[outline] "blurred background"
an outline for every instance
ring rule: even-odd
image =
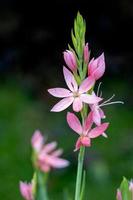
[[[116,93],[115,99],[124,101],[125,105],[114,105],[104,108],[107,118],[110,123],[108,131],[108,139],[98,138],[93,141],[93,146],[86,151],[85,166],[87,173],[87,180],[86,191],[88,194],[88,198],[93,200],[106,199],[110,200],[115,199],[116,190],[121,182],[123,175],[130,179],[133,178],[133,127],[132,112],[133,104],[132,87],[133,51],[132,46],[133,28],[133,1],[129,0],[101,1],[78,0],[56,1],[36,1],[31,3],[27,1],[5,0],[1,0],[0,3],[0,198],[6,200],[21,200],[18,185],[20,180],[25,180],[30,181],[33,172],[30,158],[31,154],[30,139],[35,129],[40,129],[49,140],[57,140],[60,147],[64,148],[64,157],[71,161],[71,165],[67,169],[59,170],[55,170],[51,173],[49,183],[49,192],[52,200],[60,199],[64,199],[67,194],[73,195],[76,171],[77,153],[73,152],[75,141],[78,137],[68,127],[66,120],[66,111],[59,113],[50,113],[50,109],[58,100],[47,93],[47,88],[65,85],[62,73],[62,66],[64,63],[62,53],[67,48],[67,44],[71,42],[70,34],[74,19],[79,9],[87,23],[87,28],[86,41],[88,41],[91,49],[91,55],[96,57],[104,51],[106,59],[106,71],[105,76],[101,79],[103,95],[106,99]]]

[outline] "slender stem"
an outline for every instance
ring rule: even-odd
[[[79,200],[80,199],[81,185],[82,178],[83,164],[85,151],[85,147],[81,147],[79,152],[78,159],[77,175],[76,182],[75,198],[75,200]]]

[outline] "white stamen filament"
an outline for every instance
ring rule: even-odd
[[[116,101],[114,102],[104,103],[98,106],[100,107],[113,104],[120,104],[118,103],[123,104],[125,103],[121,101]]]
[[[97,96],[99,96],[99,93],[102,82],[100,82],[98,86],[97,92]]]

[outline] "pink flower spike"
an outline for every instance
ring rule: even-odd
[[[88,64],[90,56],[90,51],[89,50],[88,43],[86,43],[86,45],[84,47],[84,60],[86,64]]]
[[[69,90],[62,88],[53,88],[48,90],[48,92],[54,96],[59,97],[59,98],[62,97],[63,99],[56,104],[51,110],[51,111],[55,112],[59,112],[64,110],[72,104],[73,104],[73,110],[76,112],[78,112],[82,110],[83,106],[83,102],[89,104],[95,104],[102,100],[101,98],[87,93],[93,86],[95,82],[94,78],[90,77],[86,78],[81,84],[78,89],[78,85],[72,73],[65,67],[63,67],[63,71],[65,80]]]
[[[64,52],[64,59],[66,63],[69,68],[70,69],[72,70],[70,71],[76,71],[77,69],[77,64],[75,54],[71,51],[68,50]]]
[[[122,200],[122,195],[120,190],[118,188],[117,193],[116,197],[117,199],[118,200]]]
[[[67,122],[71,129],[72,129],[77,133],[80,135],[82,132],[82,127],[80,122],[76,115],[72,113],[68,112],[67,115]]]
[[[104,53],[102,53],[98,58],[94,60],[94,59],[91,60],[88,66],[88,75],[90,75],[94,77],[95,79],[96,80],[97,80],[102,77],[105,71],[105,62]]]
[[[31,143],[33,148],[36,152],[39,152],[41,149],[43,145],[44,141],[44,139],[40,131],[38,130],[36,130],[33,135],[31,139]]]
[[[31,183],[27,183],[20,181],[20,190],[21,194],[25,200],[33,200],[32,188],[32,184]]]

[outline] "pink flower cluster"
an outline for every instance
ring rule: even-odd
[[[69,164],[70,163],[66,160],[59,157],[62,155],[62,149],[56,149],[57,145],[57,142],[53,142],[46,144],[44,144],[44,138],[39,130],[36,130],[33,135],[31,141],[32,146],[34,151],[35,151],[36,159],[35,163],[36,167],[40,169],[40,170],[44,172],[48,172],[53,168],[63,168],[68,166]]]
[[[69,125],[74,131],[80,135],[79,139],[77,141],[75,150],[78,150],[82,146],[91,146],[91,139],[102,135],[107,138],[107,136],[104,131],[108,128],[109,123],[102,123],[102,119],[106,117],[101,107],[111,104],[118,103],[124,103],[120,101],[110,102],[114,95],[112,97],[101,103],[100,102],[104,99],[99,96],[100,83],[98,89],[97,94],[93,91],[96,81],[102,77],[105,71],[105,63],[104,52],[99,57],[95,59],[93,57],[90,61],[90,52],[89,48],[88,43],[84,45],[83,54],[83,67],[87,67],[85,69],[88,69],[88,73],[82,68],[82,72],[78,70],[81,70],[78,65],[76,53],[74,51],[66,50],[64,53],[64,59],[67,66],[70,70],[63,66],[63,71],[65,82],[69,89],[61,88],[56,88],[48,89],[48,92],[55,97],[63,98],[50,110],[54,112],[59,112],[64,110],[72,104],[73,111],[78,112],[82,112],[84,105],[88,105],[90,112],[84,121],[82,125],[76,115],[72,113],[67,113],[67,121]],[[93,122],[97,126],[92,129]],[[87,74],[83,74],[84,70]],[[81,77],[87,77],[84,79]]]
[[[133,198],[133,183],[132,179],[129,183],[129,188],[128,188],[131,193],[131,198]],[[116,196],[117,200],[123,200],[121,191],[119,190],[121,189],[117,189],[117,193]]]

